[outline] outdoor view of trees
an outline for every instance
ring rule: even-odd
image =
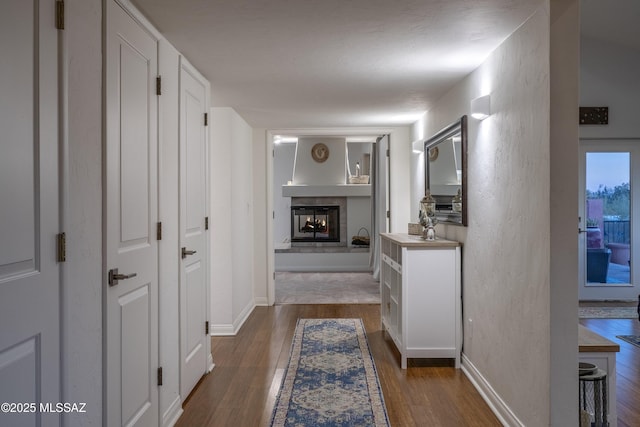
[[[601,185],[596,191],[587,190],[587,199],[603,199],[603,213],[606,220],[618,220],[620,221],[629,220],[630,208],[630,187],[629,183],[622,183],[621,185],[617,185],[613,188]]]

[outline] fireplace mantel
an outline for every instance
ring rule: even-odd
[[[367,197],[371,196],[371,184],[342,184],[340,185],[282,185],[282,193],[283,197]]]

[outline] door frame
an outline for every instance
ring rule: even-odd
[[[640,211],[640,142],[636,139],[603,139],[581,139],[579,147],[578,207],[579,229],[586,229],[586,152],[626,152],[630,153],[630,179],[631,203],[630,209],[631,225],[631,252],[632,266],[640,266],[640,249],[633,250],[640,247],[640,227],[634,227],[635,213]],[[632,268],[630,278],[631,285],[592,285],[586,286],[586,233],[578,233],[578,258],[579,300],[637,300],[639,289],[637,282],[640,277],[640,270]]]

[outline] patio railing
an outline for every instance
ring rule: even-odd
[[[604,221],[603,227],[604,237],[604,243],[630,243],[630,220],[624,221]]]

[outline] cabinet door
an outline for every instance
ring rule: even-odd
[[[406,282],[405,309],[407,348],[428,349],[442,349],[442,354],[433,353],[430,357],[451,357],[456,347],[456,251],[452,249],[413,249],[409,248],[406,252],[406,256],[404,273]]]

